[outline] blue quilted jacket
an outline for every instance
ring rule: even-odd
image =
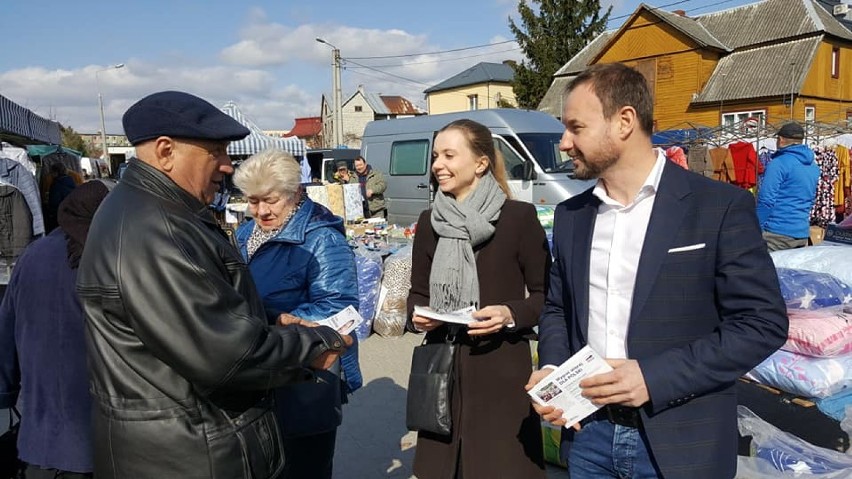
[[[249,268],[265,307],[270,321],[276,321],[279,313],[288,313],[309,321],[321,320],[338,312],[350,305],[358,309],[359,302],[356,265],[354,255],[345,238],[342,219],[332,214],[328,209],[305,198],[304,203],[279,234],[259,247],[249,261],[247,253],[247,243],[255,224],[253,220],[241,225],[236,234],[237,241],[243,258],[247,259]],[[351,393],[363,383],[358,363],[356,342],[340,359],[347,391]],[[323,432],[327,427],[321,427],[316,433]]]

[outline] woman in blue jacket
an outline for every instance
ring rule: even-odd
[[[350,306],[358,307],[358,288],[354,255],[345,238],[343,221],[323,206],[312,202],[303,192],[300,183],[300,166],[290,154],[279,150],[266,150],[247,159],[234,174],[234,182],[247,198],[252,219],[239,228],[236,235],[240,250],[248,265],[271,322],[283,313],[291,320],[317,321],[328,317]],[[341,403],[345,395],[361,385],[356,343],[341,359],[342,364],[327,371],[317,372],[313,380],[275,390],[279,426],[283,434],[286,464],[283,478],[331,478],[336,431],[342,419]]]

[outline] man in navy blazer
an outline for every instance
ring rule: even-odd
[[[607,360],[614,370],[582,380],[583,395],[604,408],[573,427],[578,431],[562,435],[571,444],[567,459],[572,479],[591,477],[653,477],[701,479],[733,478],[736,471],[737,435],[735,381],[786,342],[788,321],[776,274],[756,218],[754,197],[747,192],[684,170],[652,148],[653,100],[643,76],[622,64],[593,65],[566,88],[563,117],[566,129],[559,148],[571,157],[578,179],[598,179],[597,186],[558,205],[555,213],[553,262],[545,307],[539,325],[539,364],[545,365],[531,376],[528,388],[587,344]],[[533,404],[541,416],[555,425],[566,426],[561,410]]]

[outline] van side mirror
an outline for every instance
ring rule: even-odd
[[[522,180],[528,181],[535,180],[537,177],[533,163],[530,161],[525,161],[523,164],[523,169]]]

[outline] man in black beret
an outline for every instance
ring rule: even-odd
[[[232,166],[226,151],[229,142],[247,136],[249,130],[205,100],[186,93],[170,91],[149,95],[129,108],[123,118],[124,129],[139,158],[130,160],[124,176],[94,217],[77,276],[77,287],[86,320],[87,350],[95,408],[93,415],[94,476],[100,478],[276,478],[283,466],[281,441],[267,391],[294,381],[310,379],[313,370],[328,368],[352,340],[325,326],[311,327],[304,324],[275,325],[275,314],[265,310],[239,252],[218,226],[207,206]]]
[[[810,230],[810,213],[814,203],[820,171],[813,152],[807,145],[801,144],[805,136],[802,126],[796,123],[787,123],[777,131],[777,150],[767,165],[757,194],[757,216],[769,251],[774,251],[807,246]]]

